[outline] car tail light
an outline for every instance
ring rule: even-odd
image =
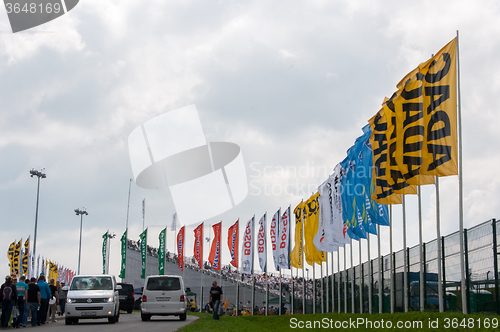
[[[180,302],[185,302],[185,297],[186,296],[182,295],[180,297]]]
[[[144,295],[142,297],[142,302],[147,302],[147,297],[148,296]]]

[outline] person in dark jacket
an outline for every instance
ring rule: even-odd
[[[12,309],[14,304],[14,300],[18,298],[16,288],[12,281],[12,277],[9,275],[5,277],[5,283],[1,285],[0,292],[0,297],[2,309],[1,322],[2,329],[7,329],[9,324],[10,316],[11,318]]]

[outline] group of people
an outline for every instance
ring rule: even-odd
[[[52,322],[56,322],[56,313],[60,315],[64,314],[67,291],[61,290],[65,286],[64,282],[55,281],[52,277],[47,284],[44,273],[42,273],[37,280],[35,277],[29,278],[22,276],[18,280],[16,275],[9,275],[5,277],[5,282],[1,285],[0,292],[0,299],[2,308],[1,323],[2,329],[7,329],[9,325],[15,328],[22,326],[26,327],[28,322],[28,318],[31,317],[31,324],[33,327]],[[60,310],[58,311],[58,305]]]

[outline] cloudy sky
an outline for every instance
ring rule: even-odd
[[[466,228],[499,216],[500,177],[494,170],[500,161],[498,149],[500,121],[495,112],[500,97],[499,60],[500,6],[497,1],[315,1],[184,1],[82,0],[71,12],[49,23],[13,35],[5,9],[0,9],[0,155],[2,170],[0,177],[0,238],[5,253],[9,243],[34,234],[37,181],[29,176],[29,170],[45,168],[47,178],[41,180],[37,246],[38,253],[76,271],[80,220],[72,210],[85,207],[90,215],[83,217],[82,272],[97,273],[101,270],[101,237],[108,229],[118,237],[111,241],[111,273],[119,274],[119,238],[126,227],[129,184],[133,176],[128,150],[128,137],[132,130],[153,117],[195,103],[207,140],[232,142],[240,145],[248,175],[249,193],[246,199],[232,210],[204,222],[208,233],[209,225],[222,220],[226,229],[239,217],[243,221],[292,206],[309,197],[345,155],[363,127],[406,74],[454,38],[459,29],[461,96],[463,122],[464,224]],[[170,224],[175,209],[169,190],[145,190],[132,183],[130,196],[129,237],[136,240],[142,230],[142,199],[146,199],[145,225],[149,228],[149,243],[156,247],[159,230]],[[443,236],[458,230],[458,176],[441,180],[441,219]],[[435,188],[431,185],[423,188],[424,242],[435,238]],[[408,197],[408,233],[418,234],[417,199]],[[394,207],[394,249],[402,249],[401,207]],[[381,230],[382,254],[388,253],[388,229]],[[192,255],[192,224],[187,227],[187,255]],[[8,272],[6,255],[0,256],[0,271]],[[169,231],[167,244],[172,252],[174,235]],[[417,245],[417,236],[408,236],[408,246]]]

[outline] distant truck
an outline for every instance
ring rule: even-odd
[[[439,290],[437,281],[426,281],[424,306],[427,307],[432,306],[435,308],[439,308]],[[410,307],[416,311],[420,309],[420,281],[411,281],[410,284]],[[446,311],[450,308],[447,300],[446,299],[445,305]]]

